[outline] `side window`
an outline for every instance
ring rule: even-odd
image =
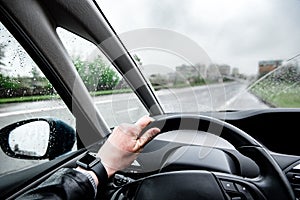
[[[86,87],[90,93],[96,106],[102,115],[108,126],[113,127],[121,123],[131,123],[136,121],[141,117],[148,114],[148,112],[140,101],[119,73],[106,57],[95,45],[80,37],[62,28],[58,28],[57,32],[64,45],[72,59],[75,66]]]
[[[75,129],[75,119],[64,103],[57,94],[53,87],[34,62],[13,36],[8,31],[0,22],[0,30],[1,34],[0,41],[0,129],[14,123],[24,120],[36,118],[49,118],[60,119]],[[32,166],[47,161],[45,160],[37,161],[22,159],[12,158],[8,156],[0,149],[0,175]],[[42,129],[36,128],[36,137],[28,139],[27,132],[19,132],[14,135],[14,137],[19,134],[23,138],[17,146],[15,143],[15,151],[25,146],[42,146],[49,138],[49,136],[42,137]]]

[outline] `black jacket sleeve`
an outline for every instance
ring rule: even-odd
[[[95,195],[95,192],[93,187],[87,176],[73,169],[64,168],[59,170],[51,176],[44,182],[36,188],[31,190],[18,198],[18,200],[22,200],[47,199],[65,199],[63,200],[83,199],[87,200],[90,199],[94,199]]]

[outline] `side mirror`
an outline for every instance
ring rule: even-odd
[[[63,121],[57,119],[47,118],[35,118],[37,119],[32,119],[20,121],[12,124],[5,127],[0,130],[0,145],[4,153],[9,156],[15,158],[36,160],[47,159],[53,159],[68,152],[73,148],[76,138],[76,133],[74,129]]]

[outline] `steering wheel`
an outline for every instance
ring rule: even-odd
[[[198,115],[173,115],[162,115],[155,117],[155,121],[146,127],[145,131],[153,127],[157,127],[161,129],[161,133],[177,130],[195,130],[204,131],[218,136],[226,140],[234,146],[240,153],[254,161],[260,169],[259,175],[254,178],[241,177],[236,175],[232,175],[216,172],[200,171],[189,171],[167,172],[150,176],[128,185],[129,191],[134,190],[134,199],[201,199],[244,199],[261,199],[296,200],[293,191],[286,177],[279,166],[270,154],[260,143],[240,129],[228,123],[211,117]],[[238,194],[242,194],[242,197],[240,198]],[[236,194],[234,190],[239,191]]]

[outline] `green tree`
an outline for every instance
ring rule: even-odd
[[[20,88],[20,84],[18,80],[17,79],[13,79],[7,76],[5,76],[1,74],[0,75],[0,89],[10,89],[8,90],[16,89]]]
[[[120,79],[117,73],[109,66],[103,66],[101,69],[100,79],[99,80],[97,88],[99,90],[110,90],[112,89],[119,83]]]
[[[74,64],[78,72],[84,83],[89,91],[106,90],[110,90],[112,89],[119,83],[120,79],[117,73],[105,60],[100,57],[98,57],[92,61],[83,61],[78,57],[74,59]]]

